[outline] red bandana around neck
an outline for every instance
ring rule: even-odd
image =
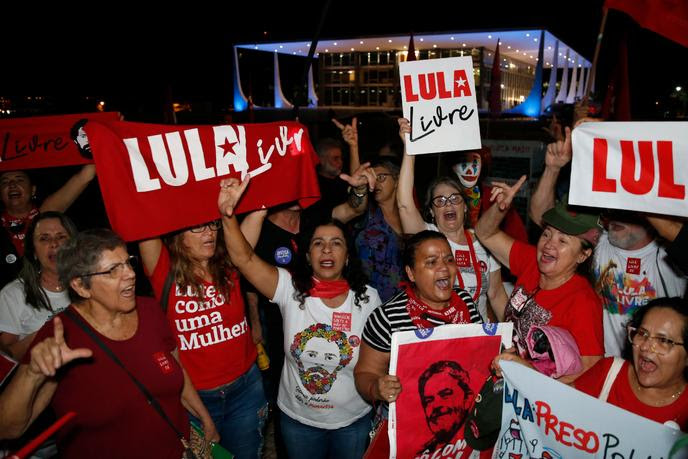
[[[24,249],[24,240],[29,226],[34,218],[39,214],[39,210],[34,206],[25,217],[14,217],[5,211],[0,216],[0,224],[4,227],[16,250],[19,255],[23,257]]]
[[[429,321],[428,318],[449,324],[471,323],[468,307],[455,291],[452,291],[448,307],[440,311],[432,309],[421,300],[417,296],[412,285],[408,283],[403,285],[408,296],[407,309],[414,325],[419,328],[434,328],[438,323]]]
[[[348,281],[343,279],[343,280],[328,281],[320,280],[312,276],[313,286],[309,291],[309,296],[330,299],[336,297],[349,291],[350,287]]]

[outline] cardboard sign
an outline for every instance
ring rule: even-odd
[[[688,122],[600,122],[583,124],[574,130],[572,139],[573,153],[569,204],[630,210],[681,216],[688,216],[688,207],[685,202],[688,182]]]
[[[490,373],[490,363],[500,351],[501,345],[510,346],[513,327],[512,323],[446,325],[434,328],[393,333],[392,340],[389,373],[399,377],[403,389],[396,401],[390,405],[389,426],[390,458],[419,458],[468,457],[473,452],[464,439],[465,418],[483,384]]]
[[[500,361],[505,380],[501,430],[493,454],[492,458],[591,458],[595,457],[618,458],[667,458],[674,442],[687,435],[679,431],[601,401],[515,362]],[[684,452],[673,457],[685,458],[688,454]]]
[[[451,151],[480,149],[481,145],[475,86],[473,76],[473,64],[471,56],[404,62],[400,63],[400,73],[403,115],[410,121],[412,133],[406,136],[406,151],[411,155]]]

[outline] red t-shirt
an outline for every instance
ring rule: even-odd
[[[602,308],[599,298],[588,281],[578,273],[561,286],[550,290],[537,290],[540,274],[537,264],[536,247],[515,240],[509,255],[510,270],[518,278],[504,314],[514,323],[514,330],[520,349],[529,329],[533,325],[545,325],[561,327],[571,333],[582,356],[600,356],[604,353]],[[519,313],[513,305],[524,304]]]
[[[148,403],[144,395],[129,377],[72,319],[61,313],[65,342],[71,348],[87,348],[93,351],[93,358],[75,360],[57,372],[58,387],[50,403],[58,418],[73,410],[77,416],[58,431],[57,440],[60,457],[69,458],[96,457],[100,459],[139,458],[161,457],[178,459],[182,453],[182,446],[174,431]],[[138,299],[137,303],[138,327],[133,337],[122,341],[113,341],[95,331],[99,337],[122,362],[125,366],[153,395],[180,432],[188,439],[189,420],[180,401],[184,382],[182,369],[171,353],[176,345],[157,303],[152,299]],[[38,332],[32,346],[53,335],[53,321],[48,321]],[[22,363],[28,364],[32,356],[27,351]]]
[[[663,424],[669,421],[674,421],[679,425],[682,431],[688,431],[688,391],[684,391],[672,404],[661,407],[648,406],[636,398],[630,385],[628,373],[631,368],[630,362],[626,361],[612,385],[607,402],[636,414]],[[598,362],[575,381],[575,388],[594,397],[598,397],[613,361],[614,357],[608,357]]]
[[[230,278],[231,284],[229,302],[220,294],[214,284],[207,282],[202,283],[204,290],[204,300],[199,302],[199,298],[187,290],[182,292],[176,284],[170,289],[167,307],[167,316],[178,346],[180,358],[196,389],[203,390],[215,388],[233,381],[247,371],[255,361],[257,354],[256,347],[252,340],[239,283],[239,275],[234,271]],[[169,252],[163,247],[157,264],[150,278],[156,297],[161,300],[163,287],[167,275],[171,268]]]

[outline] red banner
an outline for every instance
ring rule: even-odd
[[[84,120],[105,122],[119,120],[119,114],[114,112],[95,113],[8,119],[0,120],[0,171],[56,167],[63,166],[93,163],[87,144],[88,140],[83,137],[79,137],[79,128],[85,124]],[[81,143],[78,147],[77,141]]]
[[[606,0],[605,7],[622,11],[629,15],[642,27],[648,29],[682,45],[688,48],[688,3],[684,0]]]
[[[252,181],[237,210],[240,213],[298,200],[303,208],[316,201],[320,196],[315,169],[316,158],[306,127],[296,122],[281,122],[261,124],[206,126],[182,126],[118,122],[105,123],[91,122],[85,127],[94,153],[100,184],[107,212],[113,229],[127,241],[144,239],[218,219],[217,198],[220,180],[229,177],[243,178],[250,173]]]

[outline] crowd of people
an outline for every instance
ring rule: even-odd
[[[544,171],[530,199],[529,217],[542,231],[530,245],[523,222],[511,204],[527,179],[487,186],[482,182],[490,151],[458,152],[446,175],[437,176],[424,191],[416,188],[414,155],[365,155],[369,162],[360,162],[357,119],[348,124],[333,119],[344,140],[322,139],[316,144],[321,200],[304,210],[295,202],[237,217],[235,210],[243,195],[251,192],[250,178],[222,180],[217,197],[217,220],[137,243],[142,268],[150,283],[150,296],[136,296],[136,261],[123,241],[109,229],[78,230],[64,212],[96,175],[95,165],[86,166],[40,205],[34,199],[36,187],[24,170],[0,173],[2,268],[0,299],[0,350],[20,363],[0,394],[0,440],[21,437],[40,416],[55,418],[77,411],[77,417],[57,432],[55,447],[61,457],[181,457],[191,422],[239,458],[261,457],[266,423],[274,424],[277,457],[363,458],[372,432],[404,388],[389,369],[393,333],[463,323],[513,322],[513,345],[496,356],[490,369],[499,377],[501,360],[513,360],[619,407],[684,431],[688,430],[688,306],[685,300],[688,232],[682,221],[663,216],[569,206],[560,185],[572,155],[570,127],[546,148]],[[543,336],[566,344],[566,350],[547,354],[536,346]],[[266,347],[271,366],[261,371],[256,364],[258,343]],[[398,124],[402,142],[412,127],[403,117]],[[466,406],[475,395],[466,389]],[[347,148],[350,168],[343,171]],[[614,384],[600,392],[610,376]]]

